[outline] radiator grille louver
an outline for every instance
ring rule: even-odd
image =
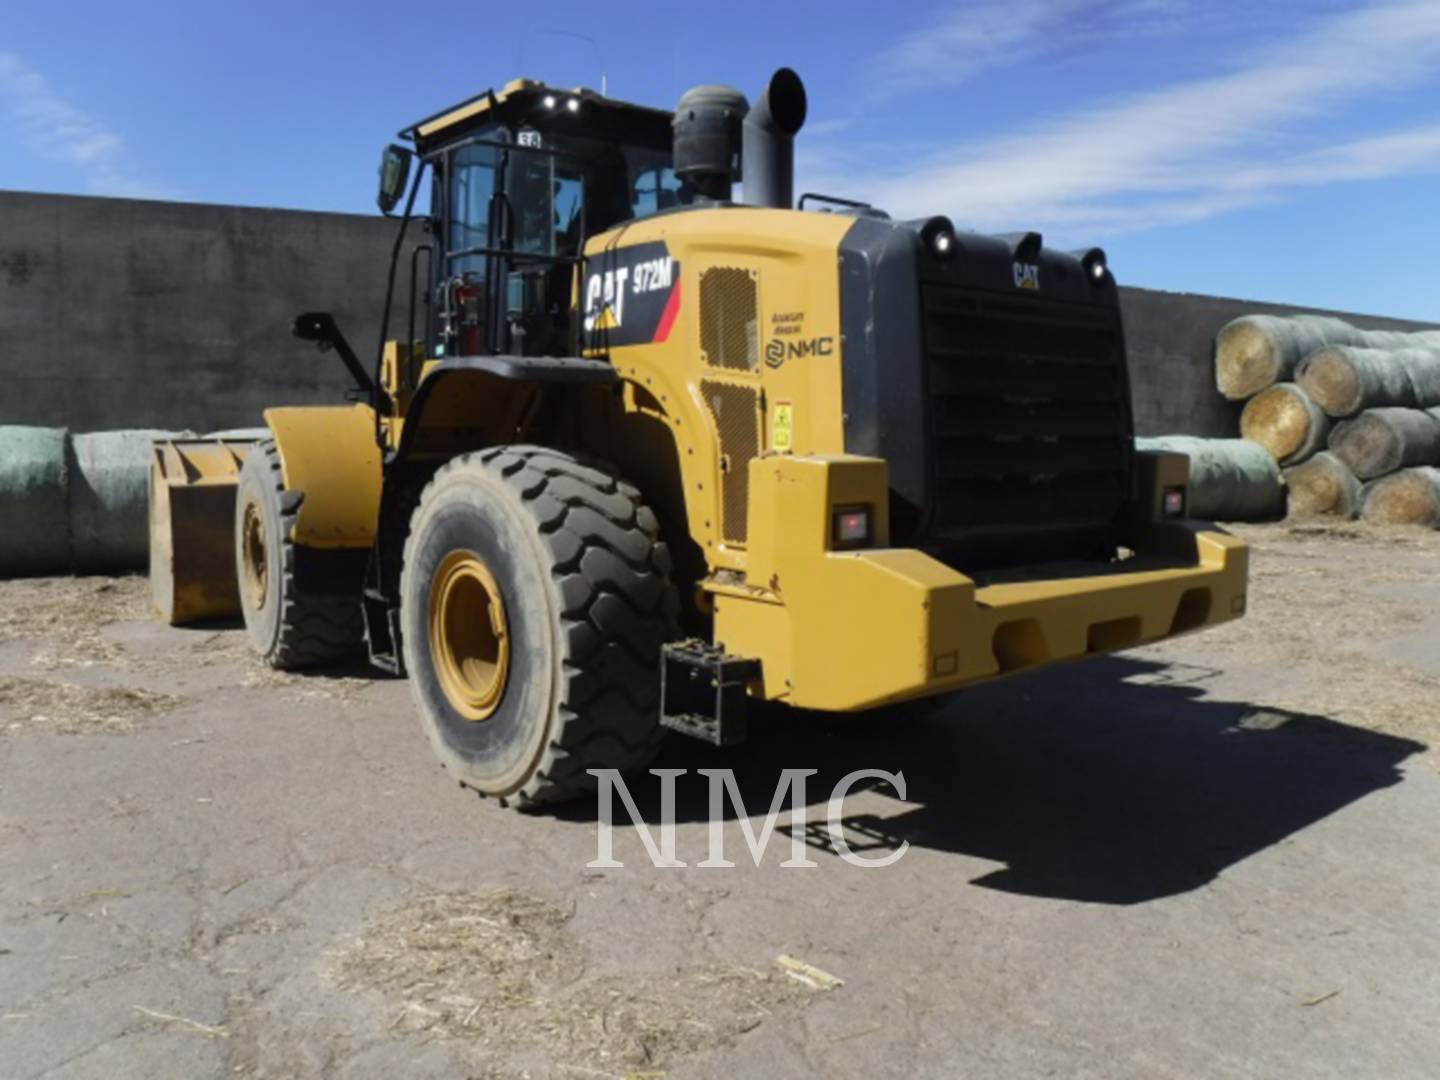
[[[701,393],[715,423],[722,463],[721,534],[727,542],[744,545],[748,536],[748,465],[760,450],[760,420],[757,389],[747,386],[710,380],[701,380]]]
[[[711,267],[700,273],[699,292],[700,347],[708,366],[737,371],[754,371],[759,365],[757,275],[753,270],[731,267]]]
[[[1129,496],[1131,440],[1120,326],[1114,310],[1026,298],[1015,299],[949,286],[926,285],[922,294],[924,342],[928,385],[934,506],[929,534],[966,566],[987,566],[1099,554],[1114,543],[1117,517]]]

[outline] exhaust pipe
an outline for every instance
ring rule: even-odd
[[[793,205],[794,137],[803,125],[807,110],[807,100],[803,82],[793,69],[782,67],[773,74],[761,95],[745,116],[742,135],[742,179],[745,202],[750,205],[790,209]]]

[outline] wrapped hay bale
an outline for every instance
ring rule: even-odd
[[[1259,393],[1247,403],[1241,414],[1240,429],[1242,437],[1260,444],[1281,464],[1297,464],[1325,447],[1330,428],[1330,418],[1294,383],[1279,383]]]
[[[152,436],[163,433],[146,430],[103,432],[71,436],[63,429],[0,426],[0,543],[0,575],[145,568],[149,562],[148,484]]]
[[[1422,466],[1399,471],[1374,482],[1365,488],[1362,515],[1366,522],[1378,524],[1410,524],[1440,527],[1440,468]]]
[[[1348,466],[1330,451],[1321,451],[1303,463],[1284,469],[1283,475],[1288,492],[1289,516],[1298,518],[1336,515],[1352,520],[1360,513],[1362,485]]]
[[[1361,330],[1338,318],[1312,315],[1275,316],[1251,315],[1235,319],[1222,328],[1215,340],[1215,372],[1217,389],[1230,400],[1244,400],[1277,383],[1290,379],[1301,361],[1310,354],[1328,346],[1341,345],[1379,349],[1418,347],[1440,348],[1440,331],[1408,332]]]
[[[148,489],[152,438],[167,437],[170,433],[152,430],[118,430],[76,435],[71,437],[70,478],[68,504],[73,565],[77,570],[88,571],[144,568],[148,563],[149,532]]]
[[[1403,408],[1378,408],[1366,410],[1352,419],[1336,425],[1329,439],[1330,450],[1362,480],[1373,479],[1409,466],[1440,464],[1440,408],[1427,411]]]
[[[67,504],[68,477],[65,429],[0,425],[0,523],[0,576],[65,571],[71,564]]]
[[[1347,417],[1369,408],[1395,406],[1417,408],[1440,406],[1440,348],[1407,348],[1388,350],[1347,346],[1329,346],[1305,356],[1296,369],[1295,380],[1312,400],[1332,417]]]
[[[1277,461],[1262,447],[1246,439],[1209,439],[1187,436],[1164,436],[1135,439],[1137,450],[1159,450],[1185,454],[1189,459],[1188,507],[1190,516],[1201,520],[1278,521],[1286,515],[1286,491]]]

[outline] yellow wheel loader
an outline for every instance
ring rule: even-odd
[[[519,79],[412,125],[382,154],[379,207],[399,220],[376,364],[365,366],[327,314],[299,316],[295,333],[339,354],[357,384],[350,405],[268,410],[269,438],[245,456],[236,498],[235,555],[239,599],[253,644],[277,668],[311,664],[363,649],[378,667],[408,676],[422,723],[442,763],[461,783],[520,808],[573,797],[594,785],[586,770],[642,766],[667,728],[725,745],[744,739],[748,701],[847,712],[936,695],[1055,662],[1124,649],[1232,619],[1245,611],[1247,549],[1219,529],[1186,520],[1186,459],[1135,451],[1117,289],[1102,251],[1053,251],[1036,232],[993,237],[957,231],[945,217],[903,221],[848,198],[793,194],[793,142],[807,111],[800,78],[780,69],[753,106],[735,89],[706,85],[687,92],[672,113]]]

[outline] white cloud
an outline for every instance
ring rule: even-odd
[[[838,169],[835,148],[815,154],[816,171],[845,181],[825,188],[857,192],[901,217],[941,212],[980,228],[1047,226],[1077,241],[1160,224],[1197,220],[1260,202],[1302,185],[1377,178],[1434,168],[1439,155],[1434,128],[1421,127],[1307,152],[1293,150],[1308,125],[1359,99],[1391,93],[1425,80],[1440,62],[1440,2],[1408,0],[1374,4],[1315,23],[1286,39],[1262,42],[1264,52],[1227,72],[1113,100],[1038,125],[1015,135],[948,149],[911,163],[903,175],[868,172],[861,157]],[[824,178],[806,178],[812,188]]]
[[[1192,0],[971,0],[956,4],[936,22],[913,31],[875,57],[868,67],[869,82],[881,94],[951,85],[967,81],[987,70],[1009,66],[1041,54],[1084,48],[1107,36],[1146,36],[1177,30],[1192,14]]]
[[[50,160],[73,167],[84,180],[87,188],[95,194],[152,198],[167,197],[174,193],[146,181],[135,169],[123,137],[59,96],[45,79],[16,54],[0,51],[0,95],[33,150]]]
[[[962,81],[992,67],[1008,65],[1030,52],[1046,30],[1079,4],[1076,0],[1015,0],[1011,3],[987,0],[959,8],[938,23],[908,35],[876,58],[871,72],[882,88],[896,90]]]

